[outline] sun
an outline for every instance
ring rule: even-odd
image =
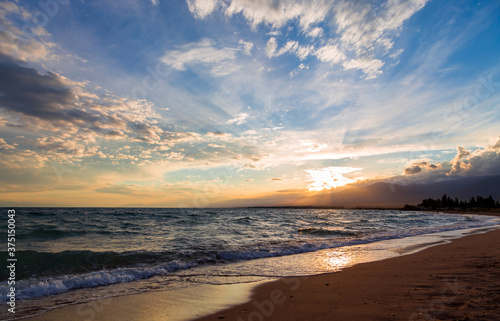
[[[357,181],[360,179],[355,179],[349,178],[343,175],[344,174],[350,173],[362,170],[362,168],[344,167],[331,166],[329,167],[317,169],[305,170],[308,173],[309,177],[307,180],[313,182],[308,185],[309,191],[318,191],[330,189],[346,185]]]

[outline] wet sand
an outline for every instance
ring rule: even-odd
[[[55,309],[34,317],[21,320],[40,321],[124,321],[130,320],[159,321],[175,321],[188,320],[239,304],[248,300],[256,283],[241,283],[243,284],[219,285],[212,285],[202,284],[184,289],[161,291],[151,291],[138,294],[128,295],[90,301],[86,303],[75,304]]]

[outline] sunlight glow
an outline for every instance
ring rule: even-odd
[[[345,167],[341,167],[331,166],[332,167],[320,168],[321,169],[304,170],[308,173],[309,177],[308,181],[311,181],[312,183],[308,185],[309,191],[319,191],[338,187],[343,186],[347,184],[356,182],[359,179],[354,179],[346,177],[342,174],[345,174],[357,171],[362,170],[362,168]]]

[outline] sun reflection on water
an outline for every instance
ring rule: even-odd
[[[329,253],[325,253],[324,259],[324,263],[323,263],[327,269],[334,270],[341,269],[354,264],[353,262],[355,259],[354,255],[353,255],[352,251],[333,251]]]

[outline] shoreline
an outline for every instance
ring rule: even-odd
[[[435,248],[446,247],[460,241],[466,240],[470,237],[488,235],[493,232],[470,232],[462,235],[474,233],[470,236],[463,236],[457,239],[452,237],[437,243],[446,243],[439,245],[423,243],[415,248],[411,246],[403,248],[394,248],[393,252],[404,255],[355,265],[338,272],[317,275],[292,278],[287,277],[272,281],[263,281],[259,287],[257,283],[222,285],[199,285],[190,290],[179,291],[161,290],[96,300],[55,309],[36,316],[28,317],[24,319],[33,321],[70,319],[75,320],[135,320],[139,318],[146,320],[192,320],[197,317],[197,320],[261,320],[294,320],[294,314],[287,316],[279,316],[279,309],[289,309],[286,305],[306,302],[312,292],[315,302],[334,307],[335,300],[331,301],[330,293],[323,293],[316,290],[326,290],[321,287],[312,291],[305,291],[307,297],[301,297],[311,280],[322,279],[323,287],[334,290],[338,284],[337,275],[347,275],[363,266],[369,266],[380,264],[390,264],[400,259],[419,255]],[[271,314],[262,303],[277,303]],[[492,244],[498,246],[500,238],[500,229],[496,229],[498,236]],[[367,290],[359,281],[353,288]],[[315,309],[312,310],[307,318],[315,319]],[[362,273],[355,277],[361,279],[366,278],[367,273]],[[325,319],[339,319],[337,315],[332,315]],[[320,314],[319,320],[323,319]],[[322,294],[318,296],[317,292]]]
[[[249,302],[194,320],[201,321],[222,320],[317,320],[436,320],[440,319],[463,320],[500,320],[500,228],[486,233],[469,235],[453,240],[449,243],[434,246],[415,253],[379,261],[359,264],[336,273],[331,273],[306,277],[286,278],[264,284],[256,287]]]

